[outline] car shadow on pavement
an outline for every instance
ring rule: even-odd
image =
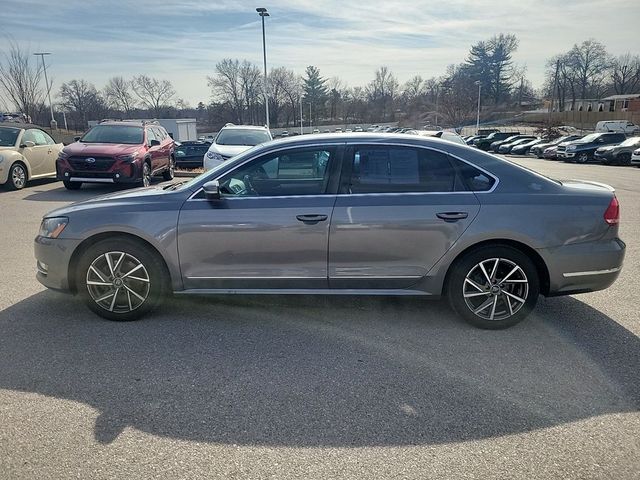
[[[110,443],[127,427],[170,438],[230,444],[307,447],[384,446],[458,442],[524,432],[609,413],[636,411],[640,406],[640,339],[607,316],[574,298],[542,299],[529,320],[505,331],[482,331],[466,325],[453,316],[444,303],[403,298],[303,297],[258,297],[174,298],[152,316],[136,323],[105,322],[87,311],[75,298],[46,291],[37,294],[0,312],[0,388],[28,392],[80,402],[100,410],[93,431],[97,442]]]

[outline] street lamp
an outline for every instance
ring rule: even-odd
[[[257,12],[261,18],[262,22],[263,51],[264,71],[264,97],[265,105],[266,125],[268,130],[270,129],[269,114],[269,110],[267,90],[267,73],[266,52],[265,29],[265,17],[270,16],[266,8],[256,8]]]
[[[50,124],[52,129],[57,129],[57,123],[54,118],[53,110],[52,105],[50,94],[50,87],[48,81],[45,61],[44,58],[45,55],[51,55],[51,52],[39,52],[33,54],[36,56],[40,56],[42,60],[42,64],[45,78],[45,83],[49,102],[51,119]]]
[[[479,129],[480,110],[481,96],[481,82],[476,80],[475,84],[478,85],[478,97],[477,112],[476,131],[476,135]]]

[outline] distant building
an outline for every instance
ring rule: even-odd
[[[608,111],[612,112],[617,111],[640,111],[640,93],[636,93],[634,94],[623,94],[613,95],[603,98],[602,100],[606,105],[606,109],[603,111]]]

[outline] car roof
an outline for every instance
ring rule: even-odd
[[[0,123],[0,128],[5,127],[5,128],[24,129],[37,129],[44,130],[43,127],[37,125],[31,124],[18,123],[8,122],[2,122],[4,123]]]
[[[258,129],[262,130],[266,130],[268,129],[264,126],[244,125],[235,125],[231,124],[233,125],[226,125],[221,128],[221,130],[228,129],[250,129],[254,130]]]

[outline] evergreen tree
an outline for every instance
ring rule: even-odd
[[[311,103],[311,120],[314,125],[318,122],[316,120],[324,115],[324,110],[326,99],[327,101],[328,90],[325,84],[327,80],[321,77],[319,69],[314,66],[308,66],[305,71],[306,77],[303,78],[303,100],[307,105]]]

